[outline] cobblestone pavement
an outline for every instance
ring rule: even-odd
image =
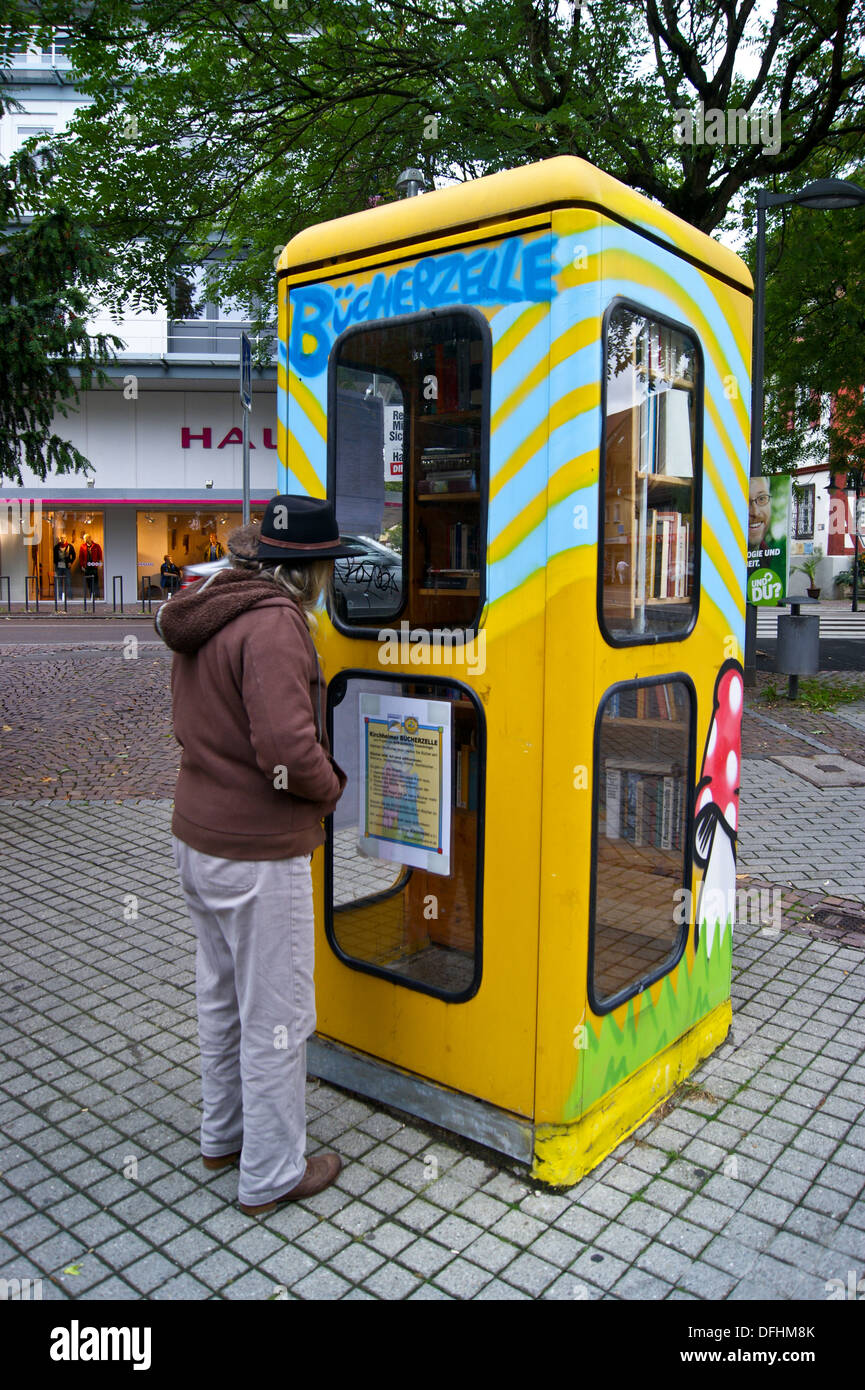
[[[44,1298],[60,1299],[708,1299],[826,1300],[832,1284],[865,1273],[865,968],[854,870],[861,865],[861,827],[855,860],[813,845],[817,824],[840,839],[864,793],[823,792],[761,756],[746,761],[741,842],[742,887],[780,896],[740,923],[734,944],[733,1033],[656,1114],[576,1187],[562,1194],[532,1185],[524,1168],[491,1152],[313,1080],[308,1085],[310,1148],[333,1147],[347,1162],[334,1188],[257,1221],[236,1208],[236,1173],[206,1174],[197,1144],[199,1086],[193,986],[193,939],[170,857],[168,832],[176,753],[168,737],[167,656],[158,646],[129,661],[106,651],[25,649],[0,662],[3,745],[0,996],[0,1279],[42,1278]],[[799,852],[794,866],[781,853],[759,856],[758,830],[773,817]],[[832,862],[840,888],[805,890],[799,868]],[[74,776],[67,784],[24,782],[35,741],[43,775]],[[79,699],[94,710],[103,748],[79,733]]]
[[[159,640],[151,641],[152,627],[145,642],[137,631],[107,646],[0,646],[0,785],[3,795],[72,798],[172,797],[179,764],[179,749],[173,737],[169,689],[170,653]]]

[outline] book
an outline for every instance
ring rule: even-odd
[[[605,814],[605,836],[610,839],[621,839],[621,771],[607,766],[606,771]]]

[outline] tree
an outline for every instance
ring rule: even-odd
[[[768,392],[765,417],[764,472],[792,472],[804,463],[825,461],[832,473],[861,477],[865,460],[865,207],[819,212],[795,207],[784,210],[767,240],[766,353]],[[865,165],[851,172],[851,181],[865,185]]]
[[[794,179],[817,156],[839,173],[865,149],[865,11],[852,0],[774,0],[768,9],[751,0],[476,0],[324,0],[312,7],[298,0],[240,5],[236,0],[116,0],[110,27],[91,21],[77,30],[73,52],[92,104],[78,116],[66,147],[59,189],[65,198],[97,219],[101,235],[116,251],[116,303],[134,289],[143,302],[168,302],[183,268],[210,255],[211,293],[272,302],[275,251],[300,228],[394,195],[393,180],[403,166],[420,163],[429,182],[466,178],[563,153],[580,154],[708,232],[733,221],[737,198],[750,183]]]
[[[43,480],[49,471],[60,473],[88,471],[90,464],[81,452],[52,429],[56,410],[65,416],[78,404],[79,392],[108,379],[102,368],[111,360],[111,349],[122,344],[114,335],[91,335],[87,330],[91,292],[108,270],[107,258],[85,226],[60,202],[34,215],[30,210],[46,203],[53,192],[52,174],[56,156],[49,142],[31,142],[0,168],[0,465],[0,478],[22,485],[22,464]],[[4,59],[22,36],[22,27],[9,26],[0,43],[0,56]],[[18,105],[0,90],[0,115]]]

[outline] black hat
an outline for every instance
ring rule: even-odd
[[[363,548],[345,545],[341,541],[332,503],[324,499],[313,498],[305,495],[279,494],[269,500],[260,528],[250,525],[231,534],[228,539],[229,549],[242,558],[284,561],[304,561],[341,558],[364,554]]]

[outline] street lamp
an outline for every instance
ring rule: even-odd
[[[752,369],[752,395],[750,477],[761,477],[762,471],[764,388],[765,287],[766,255],[765,239],[766,209],[770,207],[797,205],[816,210],[830,210],[865,205],[865,190],[850,182],[837,179],[821,179],[810,183],[794,194],[775,194],[759,188],[756,195],[757,223]],[[756,605],[747,604],[745,678],[746,684],[754,684],[756,667]]]

